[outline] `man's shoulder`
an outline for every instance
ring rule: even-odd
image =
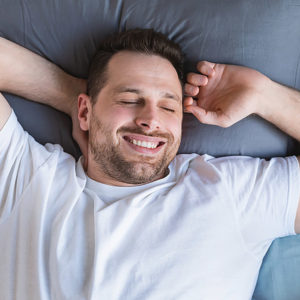
[[[11,108],[7,101],[2,94],[1,92],[0,95],[0,131],[4,126],[9,118],[11,114]]]
[[[73,168],[75,165],[75,159],[69,154],[65,153],[61,145],[48,143],[43,145],[35,140],[28,132],[24,130],[22,126],[19,122],[15,113],[13,111],[0,132],[0,156],[3,161],[6,161],[6,164],[12,164],[17,162],[32,166],[35,169],[45,163],[55,164],[54,159],[57,163],[69,160],[73,160]]]
[[[200,176],[205,176],[212,172],[225,175],[226,176],[235,170],[240,170],[242,173],[245,168],[254,169],[257,165],[262,164],[267,161],[259,158],[255,158],[248,156],[229,156],[215,157],[211,155],[207,154],[200,155],[194,153],[192,154],[178,154],[173,161],[172,164],[175,170],[178,170],[182,173],[188,170],[192,171],[196,173]]]
[[[181,168],[184,166],[189,166],[190,162],[196,159],[201,159],[202,155],[196,154],[197,153],[193,153],[189,154],[177,154],[171,163],[172,166],[176,169]]]

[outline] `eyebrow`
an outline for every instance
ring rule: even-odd
[[[118,93],[124,93],[128,92],[129,93],[133,93],[139,95],[143,95],[143,92],[140,90],[136,88],[123,87],[119,87],[118,89],[117,87],[115,91]],[[167,98],[170,99],[175,100],[175,101],[180,103],[181,101],[181,99],[175,94],[168,92],[164,92],[160,94],[163,98]]]

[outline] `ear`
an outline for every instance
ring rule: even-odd
[[[81,93],[78,97],[78,118],[80,127],[83,131],[87,131],[89,130],[90,118],[92,110],[92,106],[91,101],[89,96],[83,93]]]

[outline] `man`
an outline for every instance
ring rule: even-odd
[[[87,94],[80,93],[78,97],[78,112],[74,107],[74,95],[84,90],[85,82],[68,75],[43,59],[16,45],[2,39],[0,46],[0,68],[9,72],[1,72],[0,88],[53,106],[73,116],[76,136],[84,155],[77,163],[57,145],[38,145],[20,126],[5,99],[0,97],[0,172],[1,218],[0,299],[251,299],[262,259],[274,238],[300,232],[300,213],[296,216],[300,194],[299,157],[279,158],[268,161],[246,157],[213,158],[207,155],[176,155],[181,136],[182,106],[182,56],[178,47],[162,35],[150,30],[132,30],[109,38],[102,46],[92,63],[87,84]],[[298,92],[275,83],[258,72],[244,67],[220,65],[202,61],[198,66],[199,74],[189,74],[185,90],[184,110],[195,115],[201,122],[223,126],[228,126],[255,112],[300,141],[300,96]]]

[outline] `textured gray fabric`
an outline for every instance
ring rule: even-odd
[[[220,1],[189,0],[184,2],[177,0],[167,1],[151,0],[96,1],[92,0],[83,1],[63,0],[42,1],[0,0],[0,34],[46,57],[74,75],[84,77],[86,76],[90,59],[94,54],[101,39],[111,32],[138,27],[152,27],[167,34],[181,45],[186,55],[186,71],[195,70],[195,63],[203,59],[219,62],[243,65],[257,69],[277,81],[292,87],[300,88],[300,30],[300,10],[299,1],[258,1],[242,0]],[[255,116],[247,118],[230,128],[224,129],[201,124],[192,116],[185,114],[183,124],[183,138],[179,153],[195,152],[212,154],[216,156],[238,154],[265,157],[289,155],[295,153],[300,153],[299,145],[271,125]],[[60,122],[52,122],[52,118],[69,122],[64,116],[47,108],[39,110],[37,105],[27,104],[26,118],[22,118],[22,123],[38,140],[43,142],[48,138],[50,142],[61,143],[67,151],[78,156],[73,140],[66,136],[70,134],[70,124],[65,128],[61,128]],[[59,135],[45,134],[44,127],[51,127],[53,132],[63,132]],[[11,102],[19,117],[18,107],[20,102]],[[36,128],[33,119],[45,125]]]
[[[202,59],[223,63],[229,63],[247,66],[259,70],[274,80],[300,90],[300,0],[182,0],[83,0],[79,1],[69,0],[50,0],[46,1],[24,0],[0,0],[0,35],[20,44],[51,60],[73,75],[85,77],[87,73],[89,62],[102,38],[113,32],[137,27],[152,28],[165,33],[171,38],[180,43],[186,55],[186,71],[195,70],[195,63]],[[282,156],[300,153],[299,144],[270,124],[256,116],[251,116],[226,129],[200,124],[193,116],[185,114],[183,124],[183,138],[179,153],[208,153],[215,156],[238,154],[263,157]],[[300,265],[300,249],[299,240],[295,237],[277,240],[270,250],[264,261],[255,294],[253,299],[300,299],[300,288],[298,284]],[[12,95],[6,95],[24,128],[28,131],[41,143],[61,143],[66,151],[78,157],[80,152],[71,137],[71,123],[69,118],[63,114],[43,105],[28,102]],[[285,251],[289,251],[285,257],[286,265],[279,264]]]

